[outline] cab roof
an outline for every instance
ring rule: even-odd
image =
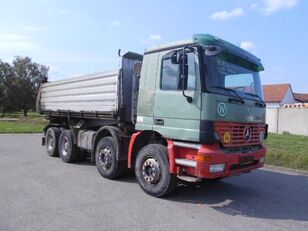
[[[148,54],[162,51],[172,49],[180,48],[184,46],[189,45],[195,44],[209,46],[214,45],[223,47],[224,49],[227,53],[231,53],[235,55],[243,58],[257,65],[259,70],[259,71],[264,70],[261,60],[254,55],[247,51],[237,46],[218,37],[208,34],[195,34],[192,39],[175,42],[156,46],[146,50],[144,55]]]

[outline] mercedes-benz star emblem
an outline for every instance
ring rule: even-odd
[[[251,129],[249,127],[245,127],[243,135],[245,142],[249,142],[251,138]]]

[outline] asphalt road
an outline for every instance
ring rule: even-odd
[[[34,135],[0,135],[0,230],[45,230],[162,230],[272,230],[303,230],[308,231],[308,176],[295,175],[259,170],[244,175],[223,180],[218,183],[179,184],[176,193],[165,199],[156,199],[145,194],[140,188],[132,174],[117,181],[104,179],[99,174],[94,165],[86,161],[78,164],[65,164],[58,158],[48,157],[40,143],[40,135]]]

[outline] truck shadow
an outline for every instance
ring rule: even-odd
[[[91,162],[89,158],[86,159],[78,162],[71,163],[76,165],[91,166],[96,166],[95,162]]]
[[[129,170],[127,169],[123,175],[121,177],[114,179],[116,181],[129,183],[133,183],[138,184],[136,180],[135,175],[133,170]],[[81,161],[72,163],[72,164],[84,166],[92,166],[96,168],[96,166],[95,162],[91,162],[90,157],[85,158],[87,159]]]
[[[243,175],[238,177],[228,178],[215,183],[203,181],[196,184],[179,183],[177,189],[177,193],[169,196],[167,199],[173,201],[195,204],[201,210],[205,208],[211,208],[222,213],[234,216],[238,215],[248,217],[268,219],[286,219],[302,221],[308,221],[308,176],[290,175],[262,170],[258,170],[250,174]]]
[[[238,215],[255,218],[272,219],[286,219],[302,221],[308,221],[308,176],[298,175],[292,175],[281,173],[268,171],[260,169],[249,174],[245,174],[240,176],[227,178],[217,182],[203,181],[196,183],[179,182],[175,192],[166,198],[166,200],[183,203],[195,204],[197,208],[201,210],[206,208],[210,208],[222,213],[234,216]],[[129,171],[120,178],[115,181],[130,183],[138,185],[133,171]],[[81,165],[88,165],[95,166],[95,164],[87,160],[75,164]]]

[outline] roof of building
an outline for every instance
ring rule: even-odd
[[[293,94],[295,99],[296,100],[302,102],[308,102],[308,93],[295,93]]]
[[[275,84],[271,85],[263,85],[264,96],[265,102],[281,102],[283,99],[289,88],[291,88],[291,85],[289,84]]]

